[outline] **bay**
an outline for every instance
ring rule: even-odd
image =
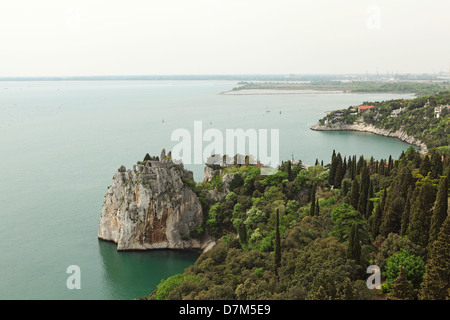
[[[162,279],[181,272],[196,261],[197,253],[179,251],[117,252],[115,244],[97,240],[98,222],[107,186],[111,185],[114,172],[123,164],[129,168],[146,154],[159,155],[163,147],[168,151],[178,142],[171,141],[171,133],[176,129],[183,128],[193,132],[194,121],[202,121],[203,128],[231,129],[280,129],[280,159],[299,159],[308,164],[314,164],[315,158],[328,164],[333,149],[344,155],[362,154],[367,157],[373,156],[377,159],[398,156],[410,146],[400,141],[367,133],[343,132],[318,132],[308,129],[331,110],[360,104],[365,101],[379,101],[397,98],[411,98],[413,95],[383,94],[309,94],[236,96],[218,94],[237,86],[235,81],[140,81],[0,81],[0,299],[131,299],[148,295]],[[69,290],[66,285],[67,269],[71,265],[79,265],[81,272],[81,290]],[[202,180],[203,165],[185,165],[192,171],[197,182]]]

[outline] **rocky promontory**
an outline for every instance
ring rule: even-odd
[[[417,147],[418,152],[423,153],[427,153],[428,149],[425,143],[415,138],[410,136],[405,132],[401,130],[393,131],[385,130],[387,129],[378,128],[373,125],[366,124],[361,122],[349,124],[346,124],[341,122],[331,123],[332,124],[322,125],[318,124],[311,127],[310,130],[321,131],[351,131],[368,132],[383,136],[396,138],[402,141]]]
[[[189,181],[193,182],[193,175],[191,171],[185,170],[182,164],[176,164],[162,151],[161,157],[139,162],[131,170],[121,166],[113,177],[113,184],[109,187],[105,197],[100,218],[98,235],[100,239],[116,242],[118,250],[178,249],[204,249],[211,246],[211,241],[203,237],[192,236],[195,230],[203,225],[204,219],[202,205],[197,196],[190,186]]]

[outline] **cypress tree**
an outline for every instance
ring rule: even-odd
[[[375,209],[374,216],[372,222],[372,234],[373,238],[376,238],[380,233],[380,228],[382,223],[383,217],[384,206],[387,195],[387,191],[384,188],[384,192],[376,208]]]
[[[356,168],[356,175],[359,175],[361,172],[361,170],[365,164],[365,161],[363,156],[361,155],[357,163]]]
[[[434,242],[437,238],[438,234],[443,223],[448,214],[448,182],[446,177],[442,177],[439,184],[438,191],[430,223],[430,231],[429,240],[430,244]]]
[[[351,158],[349,155],[347,162],[346,177],[352,178],[352,165],[353,167]],[[348,176],[347,174],[348,172]]]
[[[420,165],[419,169],[419,173],[423,176],[425,177],[431,170],[431,162],[428,155],[425,155],[425,156]]]
[[[315,211],[315,216],[319,216],[320,212],[319,203],[319,199],[316,200]]]
[[[317,158],[316,157],[315,166],[319,164],[319,162]]]
[[[441,158],[441,157],[437,151],[434,151],[431,157],[431,177],[435,179],[439,178],[443,173],[443,164]]]
[[[350,205],[351,205],[356,209],[358,208],[359,196],[360,198],[359,191],[359,185],[356,178],[355,180],[354,178],[352,185],[351,196],[350,201]]]
[[[375,162],[373,156],[371,156],[369,163],[369,167],[370,171],[369,169],[370,172],[374,172],[374,164]]]
[[[287,166],[288,180],[291,181],[293,180],[292,173],[292,166],[291,161],[288,161]]]
[[[310,216],[314,216],[315,212],[315,206],[316,200],[315,196],[316,192],[316,186],[313,184],[311,192],[311,203],[310,212]]]
[[[414,243],[420,245],[424,248],[426,248],[428,244],[430,225],[431,211],[434,201],[434,192],[431,183],[428,182],[423,184],[421,189],[418,195],[413,204],[410,215],[410,221],[408,231],[408,235],[410,240]]]
[[[343,178],[344,178],[347,171],[347,162],[346,157],[343,157]]]
[[[402,178],[401,195],[405,198],[406,198],[408,194],[408,191],[410,187],[414,187],[414,179],[412,175],[410,170],[408,168],[404,168],[402,172],[403,180]]]
[[[347,258],[350,259],[355,260],[358,264],[360,263],[361,251],[361,247],[358,232],[358,228],[356,223],[354,223],[351,228],[350,232],[349,237],[347,252]]]
[[[366,217],[366,213],[368,197],[368,194],[370,186],[370,174],[367,165],[364,165],[362,169],[361,170],[360,179],[361,183],[360,190],[360,196],[359,196],[357,209],[362,215],[362,216]]]
[[[392,285],[392,288],[390,293],[388,297],[389,300],[413,300],[414,298],[414,291],[413,286],[408,280],[405,272],[404,271],[403,267],[400,267],[400,270],[399,275],[396,279]]]
[[[277,208],[276,215],[276,228],[275,239],[274,266],[274,272],[277,277],[278,275],[278,271],[281,266],[281,244],[279,226],[279,211]]]
[[[333,152],[332,156],[330,169],[329,174],[329,179],[328,181],[330,185],[334,185],[335,178],[335,174],[337,166],[336,157],[336,153],[334,149]]]
[[[380,166],[379,171],[381,175],[385,176],[385,161],[386,160],[382,159],[380,161]]]
[[[383,216],[380,232],[383,236],[387,237],[391,233],[400,233],[401,225],[401,221],[402,215],[405,205],[405,201],[401,196],[396,196],[390,203],[385,205],[385,212]]]
[[[150,157],[149,153],[147,153],[144,158],[144,161],[150,161],[151,159],[151,155]]]
[[[414,161],[413,159],[414,166],[415,168],[419,168],[421,164],[422,160],[419,152],[416,152],[414,155]]]
[[[367,203],[366,212],[366,220],[372,213],[373,209],[374,205],[373,206],[373,201],[370,201],[370,199],[374,197],[373,187],[373,183],[369,182],[369,187]]]
[[[354,179],[353,164],[352,157],[349,156],[349,159],[347,163],[348,163],[348,170],[349,174],[348,177],[353,180]]]
[[[410,212],[413,193],[413,190],[411,185],[408,190],[408,194],[405,202],[405,206],[402,215],[401,226],[401,230],[400,235],[403,236],[407,235],[410,217]]]
[[[427,262],[426,271],[419,295],[419,299],[424,300],[441,300],[450,299],[450,290],[449,292],[450,284],[450,215],[446,217],[446,218],[442,226],[437,239],[432,246],[430,257]]]
[[[337,188],[341,188],[341,183],[344,177],[345,173],[342,161],[340,154],[338,154],[336,161],[336,169],[335,173],[334,186]]]

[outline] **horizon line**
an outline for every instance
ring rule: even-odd
[[[85,80],[92,79],[109,79],[113,80],[118,79],[141,80],[145,78],[152,80],[160,80],[156,78],[194,78],[201,79],[218,77],[223,78],[228,78],[228,80],[241,80],[237,78],[254,77],[274,77],[281,78],[284,80],[294,79],[304,77],[334,77],[338,76],[351,77],[358,77],[362,76],[379,77],[388,75],[391,76],[411,76],[415,77],[420,76],[442,77],[442,74],[430,73],[369,73],[364,73],[293,73],[267,73],[219,74],[221,73],[213,74],[149,74],[135,75],[129,74],[117,75],[59,75],[37,76],[0,76],[0,81],[9,80],[74,80],[81,79]]]

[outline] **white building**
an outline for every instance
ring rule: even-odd
[[[440,105],[442,106],[435,107],[434,112],[434,117],[436,118],[440,118],[441,114],[444,109],[449,109],[450,107],[450,105]]]

